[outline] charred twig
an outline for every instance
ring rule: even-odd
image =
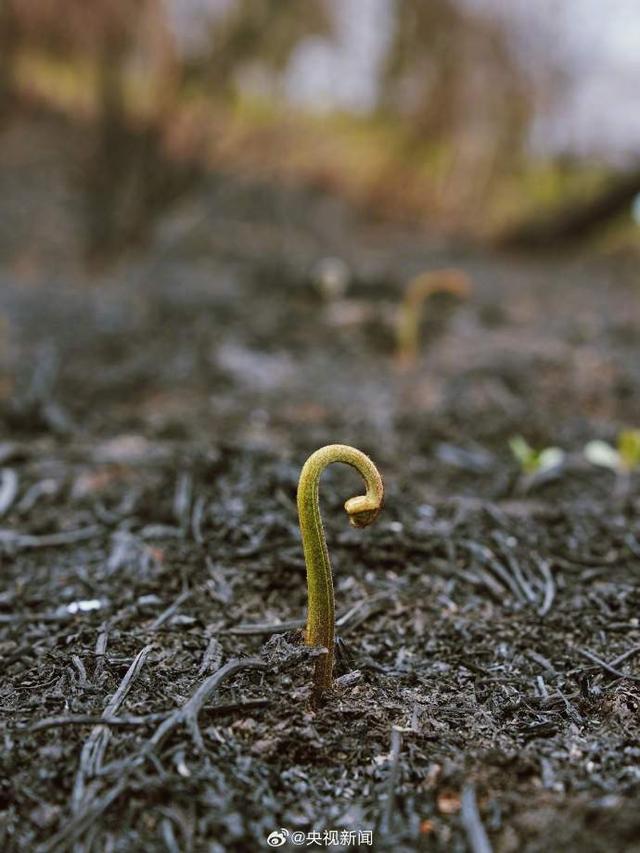
[[[516,599],[522,604],[526,603],[526,598],[520,587],[516,581],[503,565],[497,560],[491,550],[487,547],[474,542],[470,540],[462,540],[461,543],[469,552],[492,572],[503,583],[505,587],[511,591]]]
[[[28,623],[32,622],[36,623],[41,622],[63,622],[77,617],[83,615],[87,615],[95,611],[89,611],[76,610],[72,611],[50,611],[38,613],[24,613],[0,614],[0,624]]]
[[[524,596],[530,604],[535,602],[536,596],[530,585],[524,576],[524,573],[513,552],[513,545],[517,544],[513,538],[496,531],[492,537],[497,544],[506,560],[516,582],[519,586]]]
[[[547,704],[549,699],[549,695],[544,679],[542,675],[536,675],[535,682],[542,700],[545,705]]]
[[[157,539],[170,539],[175,538],[179,539],[184,537],[184,530],[179,527],[162,524],[149,524],[142,528],[139,533],[140,537],[144,540]]]
[[[504,587],[486,570],[478,566],[475,571],[465,570],[459,570],[458,574],[460,578],[465,580],[475,587],[485,587],[491,596],[498,602],[504,602]]]
[[[345,629],[350,629],[356,627],[368,618],[382,606],[382,601],[389,599],[389,593],[385,592],[363,599],[348,609],[342,612],[336,619],[336,626]],[[284,633],[302,628],[306,625],[306,618],[288,620],[278,623],[245,623],[221,631],[221,633],[246,636],[255,635],[266,635],[280,633]]]
[[[0,471],[0,517],[6,514],[14,502],[18,489],[18,478],[16,473],[13,469],[5,468]]]
[[[161,823],[162,836],[169,853],[180,853],[180,846],[179,846],[173,829],[173,825],[171,821],[168,817],[164,817]]]
[[[206,499],[203,495],[199,495],[194,502],[191,517],[191,531],[194,539],[197,544],[200,545],[204,542],[204,538],[202,530],[202,526],[206,508]]]
[[[178,477],[174,494],[173,509],[174,518],[182,529],[186,530],[189,524],[192,500],[193,480],[191,475],[188,471],[184,471]]]
[[[68,821],[60,832],[48,841],[41,849],[42,853],[49,853],[49,851],[60,851],[69,850],[71,842],[79,838],[92,824],[102,814],[106,811],[109,807],[125,790],[127,783],[127,779],[121,779],[101,796],[96,796],[87,807],[79,811],[72,819]]]
[[[93,676],[95,682],[101,675],[104,668],[104,659],[108,643],[109,635],[109,625],[103,625],[96,640],[94,656],[96,659]]]
[[[553,676],[557,676],[557,671],[551,662],[544,656],[534,650],[527,650],[525,655],[539,665],[544,670],[551,674]]]
[[[491,679],[494,677],[494,673],[470,660],[467,656],[460,655],[458,659],[459,663],[468,670],[476,674],[485,676]]]
[[[394,726],[391,731],[391,743],[389,763],[389,773],[386,788],[386,797],[380,823],[380,830],[383,835],[388,835],[390,831],[396,797],[396,790],[399,778],[400,756],[402,744],[402,736],[400,731]]]
[[[100,768],[102,761],[110,736],[108,728],[101,724],[96,726],[87,739],[82,749],[79,767],[75,779],[72,794],[72,810],[75,815],[83,811],[87,780],[95,775]],[[121,682],[118,688],[107,704],[102,716],[110,720],[115,716],[125,700],[128,693],[139,674],[154,645],[147,645],[138,653]]]
[[[578,653],[583,657],[592,662],[596,666],[602,669],[610,675],[617,678],[625,679],[637,682],[640,682],[640,676],[628,675],[619,670],[588,650],[584,649],[577,649]]]
[[[624,541],[632,555],[637,558],[640,558],[640,544],[636,538],[632,533],[629,533],[625,536]]]
[[[12,734],[21,735],[33,734],[47,729],[71,726],[98,725],[113,728],[133,728],[161,722],[173,715],[176,711],[164,711],[140,716],[109,717],[94,715],[79,715],[52,717],[41,720],[29,727],[12,730]],[[268,706],[269,702],[267,699],[254,699],[240,702],[217,705],[207,712],[220,716],[237,711],[260,709]]]
[[[578,725],[582,725],[584,721],[582,716],[574,705],[570,700],[570,698],[575,698],[574,696],[568,697],[564,695],[560,688],[556,688],[556,692],[564,703],[565,711],[568,718],[574,723]]]
[[[461,821],[466,833],[467,839],[472,853],[492,853],[492,847],[485,829],[482,823],[477,804],[475,789],[472,784],[466,784],[462,792],[461,803]]]
[[[221,633],[236,635],[265,635],[283,633],[302,628],[306,625],[306,619],[302,618],[287,621],[279,623],[266,623],[242,624],[225,630]]]
[[[96,525],[87,526],[76,530],[38,536],[27,534],[22,534],[9,530],[0,530],[0,546],[4,545],[14,550],[27,550],[32,549],[62,547],[91,539],[103,532],[103,527]]]
[[[29,512],[42,497],[52,497],[58,493],[60,489],[60,485],[55,479],[44,479],[32,485],[24,494],[17,504],[16,509],[19,514],[23,515]]]
[[[88,680],[86,670],[84,664],[82,660],[79,656],[74,654],[72,657],[72,661],[78,672],[78,679],[80,687],[84,689],[88,687]]]
[[[263,670],[267,668],[266,664],[255,657],[242,660],[236,659],[230,661],[215,673],[207,678],[196,690],[183,706],[175,711],[160,725],[146,745],[143,751],[143,755],[147,756],[163,743],[174,728],[182,724],[186,725],[197,749],[203,753],[205,748],[198,724],[198,716],[205,702],[211,698],[223,680],[227,677],[241,670],[250,668]]]
[[[97,715],[84,714],[69,716],[62,716],[45,718],[26,728],[14,730],[13,734],[31,734],[52,728],[89,725],[100,726],[106,726],[112,728],[130,728],[160,722],[172,713],[168,711],[139,716],[119,717],[108,717]]]
[[[159,615],[149,627],[149,631],[156,631],[175,614],[181,605],[191,597],[192,591],[187,589],[182,592],[174,602]]]
[[[198,676],[201,676],[210,669],[217,670],[219,667],[222,655],[222,648],[220,643],[216,636],[211,636],[203,657],[202,662],[198,671]]]
[[[548,614],[552,606],[555,596],[556,590],[554,581],[549,562],[546,560],[538,557],[534,557],[536,563],[544,580],[544,593],[543,602],[538,611],[539,616],[543,617]]]
[[[336,627],[342,628],[344,632],[351,630],[364,622],[373,614],[384,608],[384,604],[390,597],[389,592],[384,592],[362,599],[336,619]]]
[[[112,575],[122,567],[133,561],[138,555],[143,547],[137,538],[128,531],[117,530],[111,537],[109,554],[106,563],[106,570],[108,575]]]
[[[613,667],[617,667],[621,663],[640,652],[640,645],[636,645],[610,662],[609,661],[609,665]]]

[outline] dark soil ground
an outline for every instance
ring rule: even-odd
[[[338,202],[307,191],[213,176],[159,222],[150,245],[91,278],[80,273],[78,236],[82,213],[71,152],[82,149],[82,134],[50,120],[29,119],[3,129],[0,174],[0,429],[0,562],[0,848],[4,851],[265,851],[270,832],[353,831],[331,849],[357,849],[359,832],[370,830],[377,850],[487,851],[484,832],[495,851],[640,851],[640,477],[623,490],[611,472],[586,465],[580,451],[590,438],[613,440],[624,425],[638,425],[640,396],[639,285],[636,265],[624,257],[517,259],[431,243],[422,236],[361,222]],[[307,590],[295,508],[296,477],[310,452],[333,441],[354,444],[371,455],[385,477],[386,508],[367,531],[350,530],[340,506],[362,486],[354,473],[335,465],[322,480],[323,512],[335,571],[339,642],[335,688],[319,710],[309,706],[313,651],[300,644]],[[474,295],[461,305],[435,298],[425,313],[421,355],[414,369],[400,375],[393,362],[393,315],[408,276],[451,265],[471,276]],[[507,443],[517,433],[536,446],[559,445],[568,452],[567,463],[548,477],[522,478]],[[344,299],[322,298],[308,271],[328,254],[345,257],[353,277]]]

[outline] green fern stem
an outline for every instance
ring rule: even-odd
[[[308,610],[305,640],[308,645],[325,647],[328,651],[317,659],[314,677],[314,691],[316,698],[332,684],[335,634],[335,604],[332,571],[321,517],[319,501],[319,482],[325,468],[335,462],[344,463],[356,469],[363,477],[366,487],[366,494],[348,499],[344,505],[351,525],[359,528],[367,526],[377,518],[383,503],[383,484],[379,472],[371,460],[362,452],[350,446],[336,444],[326,446],[313,453],[307,460],[300,474],[297,497],[298,513],[307,573],[308,593]]]

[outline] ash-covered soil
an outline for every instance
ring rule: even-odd
[[[422,236],[364,223],[338,202],[307,191],[214,177],[158,224],[151,245],[88,277],[72,260],[81,207],[63,168],[13,141],[11,168],[32,176],[28,192],[4,170],[1,210],[18,210],[37,227],[3,235],[0,275],[0,658],[0,847],[4,850],[265,851],[270,832],[347,831],[331,849],[356,849],[360,832],[371,831],[376,850],[482,851],[486,835],[494,851],[640,851],[640,519],[640,477],[624,481],[585,462],[581,449],[593,437],[614,442],[621,427],[638,425],[640,393],[639,286],[633,263],[623,258],[515,259],[433,242]],[[314,651],[301,644],[307,590],[295,508],[296,477],[310,452],[333,441],[354,444],[372,456],[386,481],[386,508],[367,531],[349,529],[341,505],[362,486],[356,473],[335,465],[323,477],[321,499],[335,575],[339,638],[335,688],[318,710],[309,703]],[[407,279],[423,269],[461,268],[472,279],[472,297],[462,303],[435,296],[425,310],[420,358],[401,373],[394,358],[393,316]],[[518,433],[536,447],[561,446],[566,464],[544,476],[522,476],[507,443]],[[344,297],[322,296],[309,270],[328,254],[345,258],[352,276]],[[48,170],[39,194],[32,170]],[[50,247],[46,222],[60,223]]]

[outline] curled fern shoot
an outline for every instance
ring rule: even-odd
[[[318,700],[323,691],[331,687],[333,669],[335,634],[335,604],[332,571],[321,517],[319,499],[319,486],[321,475],[326,467],[335,462],[344,463],[356,469],[363,476],[367,494],[351,498],[345,502],[344,506],[352,526],[362,528],[375,521],[383,505],[383,483],[377,468],[364,453],[348,445],[333,444],[319,449],[308,458],[300,474],[297,496],[298,513],[307,573],[308,595],[308,609],[305,642],[309,645],[326,647],[327,653],[318,657],[314,675],[314,700]]]
[[[402,301],[399,307],[396,322],[396,361],[403,370],[414,364],[418,356],[419,344],[419,336],[423,305],[434,293],[446,293],[461,299],[468,299],[471,294],[471,284],[469,278],[458,269],[443,269],[423,273],[412,279],[408,284]]]

